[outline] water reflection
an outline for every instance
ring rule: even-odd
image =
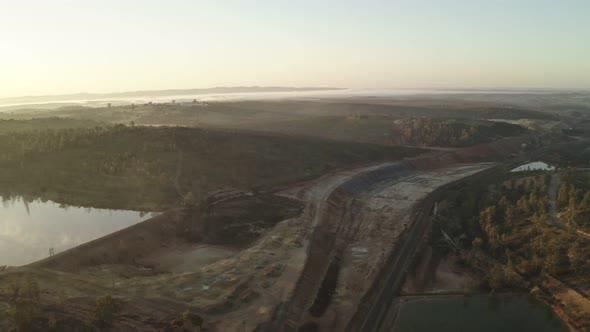
[[[74,207],[39,199],[35,200],[19,197],[2,197],[2,208],[0,208],[0,265],[9,265],[16,266],[30,263],[48,256],[51,247],[57,253],[132,225],[146,218],[144,213],[133,211],[97,209],[84,207]]]
[[[489,296],[488,299],[488,308],[489,308],[491,312],[497,312],[500,307],[501,303],[501,299],[499,297],[495,296]]]
[[[428,332],[432,331],[443,332],[469,331],[488,332],[518,332],[525,331],[548,332],[568,331],[567,327],[550,307],[531,296],[509,295],[493,295],[491,296],[456,297],[436,297],[428,299],[421,299],[411,300],[402,304],[395,326],[394,331],[398,332]]]
[[[511,172],[517,172],[538,171],[555,171],[556,167],[543,162],[537,161],[538,162],[533,162],[522,165],[515,168],[510,171]]]

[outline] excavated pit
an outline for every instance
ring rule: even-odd
[[[392,221],[402,224],[401,228],[393,231],[390,241],[395,242],[402,232],[411,222],[409,217],[412,206],[442,185],[479,172],[492,166],[491,164],[480,165],[481,168],[457,167],[456,174],[440,175],[441,179],[430,183],[432,179],[419,175],[430,172],[435,179],[438,169],[451,169],[453,165],[477,162],[507,160],[521,152],[521,145],[529,141],[527,137],[517,137],[498,141],[448,153],[434,153],[430,155],[406,160],[402,162],[374,168],[353,176],[342,183],[329,195],[325,202],[324,208],[317,212],[321,215],[320,222],[313,230],[309,243],[307,259],[290,300],[282,304],[270,323],[264,325],[266,331],[297,331],[306,317],[319,319],[318,330],[322,330],[321,318],[329,307],[340,282],[338,276],[328,276],[336,252],[346,252],[351,245],[351,240],[356,239],[353,218],[347,214],[351,206],[358,197],[374,188],[389,184],[394,187],[397,182],[401,182],[398,191],[385,195],[393,200],[401,200],[404,204],[409,199],[417,199],[405,207],[408,214]],[[381,253],[371,253],[373,261],[370,274],[373,279],[395,246],[384,242]],[[356,307],[372,282],[365,281],[355,296],[357,303],[349,306],[348,318],[343,320],[337,328],[344,329],[350,318],[356,311]],[[404,195],[404,189],[413,187],[424,191],[419,198],[409,198]],[[334,291],[325,291],[325,280],[332,280],[330,287]],[[360,246],[358,252],[363,253],[364,247]],[[385,211],[387,207],[377,207]],[[345,220],[352,225],[344,225]],[[362,226],[357,225],[356,231]]]

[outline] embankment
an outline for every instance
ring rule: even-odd
[[[134,225],[86,243],[44,259],[28,265],[30,267],[46,268],[70,272],[75,272],[90,266],[105,264],[137,264],[148,253],[160,248],[168,243],[177,239],[182,230],[182,221],[186,216],[187,211],[181,210],[173,210],[156,216]]]

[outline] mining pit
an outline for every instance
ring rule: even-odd
[[[372,309],[389,293],[382,287],[400,288],[404,273],[423,237],[438,189],[494,167],[496,160],[519,154],[520,140],[511,140],[452,152],[434,153],[398,162],[384,163],[330,173],[311,181],[294,185],[278,192],[253,195],[241,195],[212,204],[170,211],[128,228],[21,268],[6,268],[0,275],[0,281],[6,282],[29,272],[36,277],[49,307],[65,302],[82,319],[90,317],[94,298],[110,293],[123,304],[121,317],[113,328],[118,331],[176,331],[173,323],[186,308],[203,316],[208,331],[366,331],[367,317],[380,317],[384,314]]]

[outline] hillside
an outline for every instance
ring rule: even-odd
[[[112,127],[99,127],[59,130],[31,131],[3,134],[0,140],[0,185],[2,196],[21,195],[31,199],[41,197],[62,203],[85,206],[134,209],[151,211],[164,209],[178,204],[184,194],[191,192],[199,199],[208,192],[226,187],[246,191],[268,190],[287,184],[312,178],[335,169],[373,161],[398,159],[420,153],[418,149],[340,142],[311,138],[299,138],[192,128],[156,127],[130,127],[119,125]]]

